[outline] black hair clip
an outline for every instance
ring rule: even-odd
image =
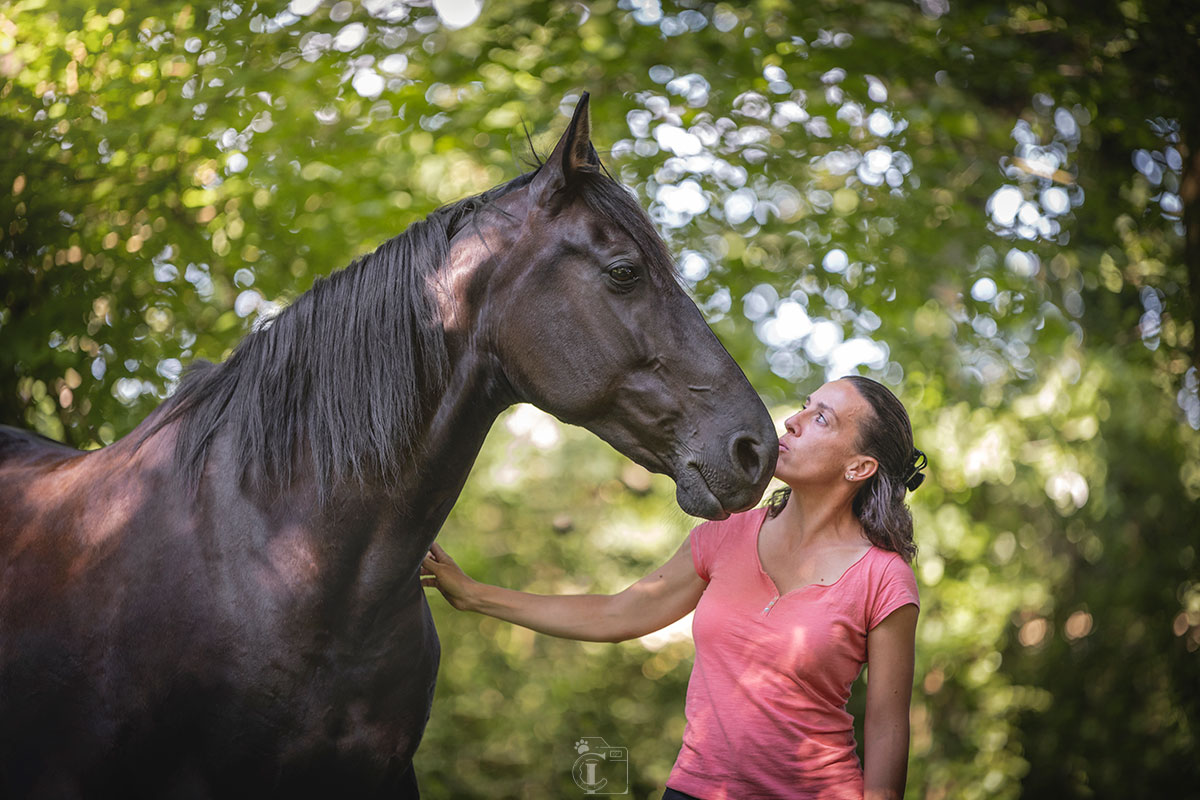
[[[910,466],[910,471],[904,482],[906,487],[910,492],[914,491],[923,483],[925,476],[922,471],[927,465],[928,461],[926,456],[921,450],[914,448]]]

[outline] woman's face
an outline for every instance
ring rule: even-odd
[[[868,403],[848,381],[833,381],[822,386],[810,396],[802,409],[784,421],[785,432],[779,437],[779,453],[775,476],[789,485],[830,483],[844,480],[847,472],[861,470],[864,457],[857,452],[859,421],[872,412]]]

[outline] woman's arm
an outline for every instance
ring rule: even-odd
[[[918,611],[916,605],[908,604],[893,612],[868,633],[867,647],[868,667],[866,705],[864,725],[864,800],[898,800],[903,797],[906,780],[909,740],[909,712],[914,670],[915,633]]]
[[[423,586],[438,588],[455,609],[476,611],[550,635],[576,640],[618,642],[648,634],[677,620],[694,609],[707,583],[695,572],[688,537],[669,562],[616,595],[539,595],[483,584],[468,577],[439,545],[434,543],[421,568]]]

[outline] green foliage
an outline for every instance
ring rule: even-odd
[[[422,4],[292,2],[293,13],[231,3],[202,7],[166,0],[103,7],[25,0],[0,12],[0,418],[82,447],[100,447],[132,429],[196,358],[222,359],[255,319],[443,203],[483,190],[528,168],[523,124],[544,152],[582,89],[592,91],[593,136],[609,168],[650,208],[707,318],[780,417],[830,373],[873,373],[898,388],[933,467],[915,498],[922,597],[909,793],[927,798],[1161,796],[1198,784],[1200,582],[1196,570],[1200,457],[1195,318],[1200,280],[1197,12],[1149,0],[1102,5],[860,0],[808,3],[488,2],[476,22],[455,30]],[[691,645],[682,634],[617,645],[566,643],[448,609],[434,597],[444,656],[436,706],[417,764],[429,797],[573,796],[574,741],[594,734],[629,749],[634,796],[657,796],[678,748]],[[617,590],[669,557],[692,523],[673,506],[670,481],[644,475],[595,439],[518,408],[494,432],[441,540],[475,577],[541,592]]]

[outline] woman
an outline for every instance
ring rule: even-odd
[[[667,564],[616,595],[541,596],[482,584],[468,578],[436,543],[423,564],[424,584],[438,588],[454,608],[477,611],[551,635],[590,641],[620,641],[648,634],[692,612],[696,655],[686,699],[687,722],[681,751],[669,778],[664,799],[820,798],[880,800],[903,797],[906,774],[918,596],[910,561],[915,553],[911,518],[903,498],[923,480],[924,455],[914,449],[910,421],[901,403],[881,383],[855,376],[822,385],[785,424],[775,475],[786,484],[765,507],[697,526]],[[868,667],[863,766],[857,760],[851,717],[844,707],[864,662]]]

